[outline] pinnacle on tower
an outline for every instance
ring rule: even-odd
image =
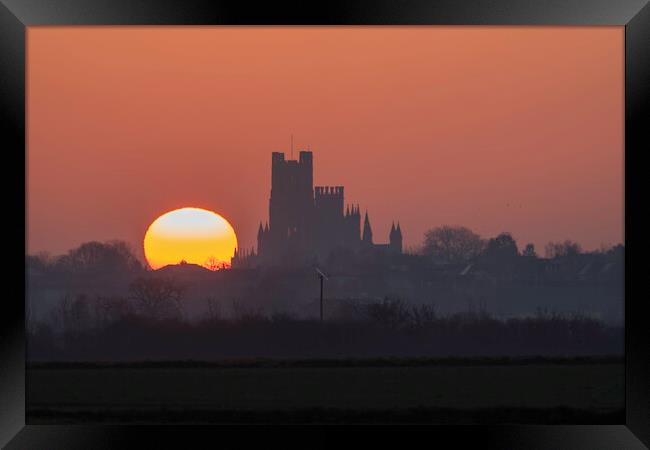
[[[363,233],[362,236],[362,240],[367,243],[372,244],[372,233],[367,210],[365,214]]]

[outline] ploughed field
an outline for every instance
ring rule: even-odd
[[[624,366],[621,358],[576,359],[420,360],[384,360],[274,361],[270,360],[226,361],[211,363],[188,362],[111,364],[73,363],[29,365],[27,371],[27,423],[98,422],[395,422],[479,423],[624,423]]]

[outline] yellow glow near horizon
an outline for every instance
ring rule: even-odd
[[[217,213],[199,208],[187,207],[168,212],[160,216],[150,225],[145,234],[144,241],[144,252],[146,260],[152,269],[158,269],[167,265],[180,263],[182,261],[203,266],[212,270],[223,267],[229,267],[231,258],[237,246],[237,240],[235,232],[229,222]]]

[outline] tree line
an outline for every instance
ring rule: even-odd
[[[492,238],[485,239],[465,226],[453,226],[445,225],[428,230],[425,234],[423,243],[419,251],[420,254],[429,256],[441,262],[454,264],[470,262],[478,259],[489,260],[496,262],[503,261],[521,256],[532,258],[539,258],[534,244],[528,242],[520,252],[516,241],[510,233],[504,232]],[[555,242],[549,242],[545,247],[545,257],[549,259],[573,257],[585,253],[579,243],[570,240]],[[604,245],[593,253],[612,255],[624,251],[622,243],[612,246]]]
[[[622,355],[624,330],[620,327],[607,326],[598,320],[579,314],[563,315],[541,310],[533,316],[500,320],[481,310],[440,316],[431,305],[412,306],[396,297],[368,303],[357,303],[353,308],[355,314],[330,318],[325,321],[297,319],[285,313],[265,315],[259,311],[241,310],[234,318],[223,318],[217,313],[195,323],[186,322],[178,315],[163,316],[134,310],[105,322],[94,320],[90,309],[79,305],[85,300],[78,298],[68,302],[59,318],[65,322],[63,331],[57,332],[42,322],[29,331],[27,341],[28,361],[122,361],[165,360],[212,360],[222,358],[288,358],[399,357],[485,356],[567,356]]]
[[[414,253],[429,257],[439,262],[457,264],[478,260],[489,261],[497,263],[507,261],[520,256],[531,258],[540,258],[533,243],[528,243],[520,250],[516,241],[510,233],[504,232],[495,237],[486,239],[464,226],[443,225],[426,231],[422,244]],[[26,265],[28,270],[71,274],[83,276],[92,276],[100,274],[118,275],[123,274],[142,274],[150,270],[134,254],[129,245],[122,241],[115,240],[102,243],[96,241],[85,243],[63,255],[53,256],[45,252],[26,256]],[[549,243],[545,246],[545,258],[549,259],[574,257],[585,253],[578,242],[570,240]],[[614,255],[624,253],[624,247],[621,243],[614,246],[603,246],[591,254]]]

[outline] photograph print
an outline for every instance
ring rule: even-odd
[[[27,28],[26,273],[27,423],[417,422],[436,423],[620,424],[625,422],[624,309],[624,27],[446,26],[354,26],[57,27],[37,26]]]

